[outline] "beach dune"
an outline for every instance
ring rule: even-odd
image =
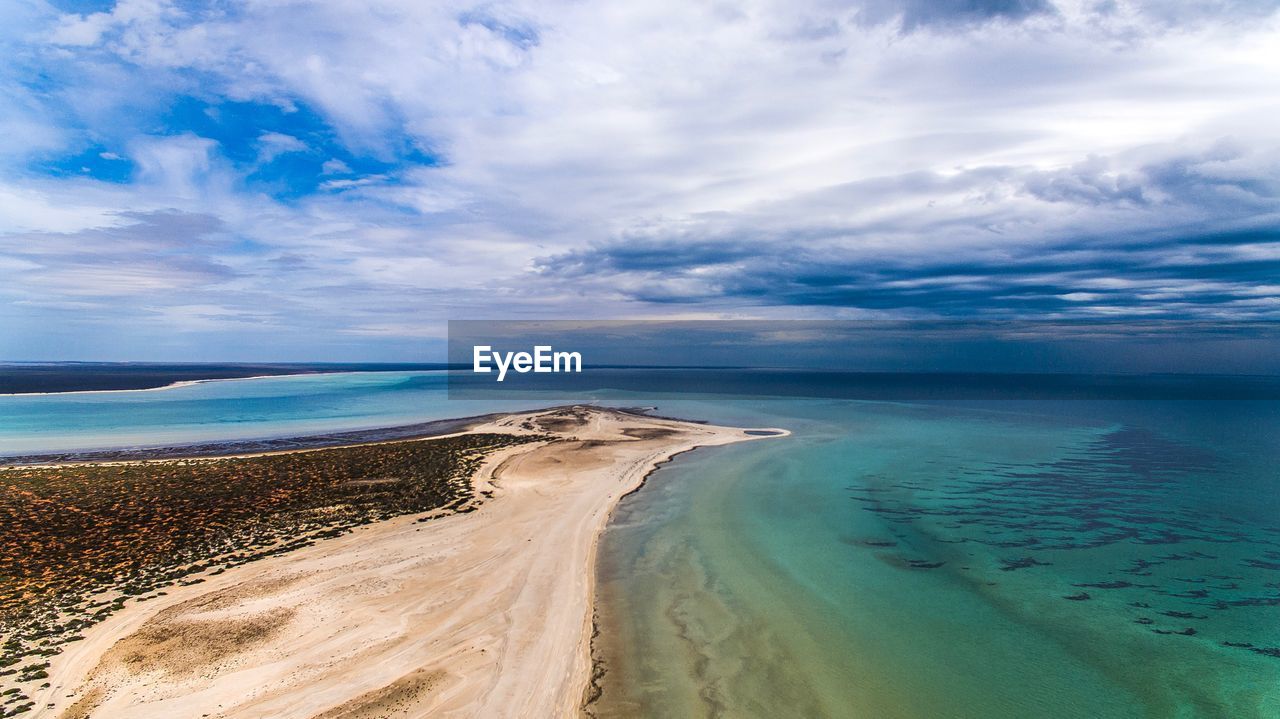
[[[639,486],[658,463],[691,448],[762,438],[744,431],[585,407],[504,416],[469,431],[547,434],[549,441],[504,448],[491,457],[473,479],[480,504],[475,511],[430,518],[406,516],[359,528],[347,535],[234,569],[119,612],[52,660],[49,687],[36,696],[36,717],[299,717],[305,719],[354,719],[380,717],[563,717],[578,715],[591,673],[590,643],[595,544],[617,499]]]

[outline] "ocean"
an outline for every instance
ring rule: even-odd
[[[794,397],[750,400],[704,397],[658,401],[658,413],[743,426],[785,426],[793,436],[687,453],[657,471],[618,507],[599,548],[596,653],[605,669],[592,711],[596,716],[1035,717],[1280,717],[1280,407],[1276,401],[1148,400],[872,401]],[[296,376],[213,382],[159,391],[0,397],[0,455],[281,436],[392,425],[549,404],[535,398],[477,401],[448,400],[440,372],[391,372]],[[601,389],[593,396],[620,405],[653,404],[638,394]]]
[[[597,653],[606,668],[595,716],[1023,717],[1280,717],[1280,411],[1275,402],[1039,401],[911,404],[789,399],[743,403],[670,403],[664,412],[729,423],[789,427],[792,438],[700,451],[655,472],[643,490],[623,500],[601,544]]]

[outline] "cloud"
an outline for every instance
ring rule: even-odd
[[[762,205],[732,220],[721,217],[634,232],[581,249],[545,256],[536,263],[542,275],[606,285],[639,302],[851,307],[944,315],[1051,316],[1132,312],[1187,317],[1236,313],[1240,317],[1275,316],[1273,303],[1253,301],[1272,274],[1280,270],[1280,165],[1255,153],[1215,143],[1199,151],[1166,147],[1167,156],[1117,172],[1126,159],[1093,157],[1070,167],[1045,172],[1031,168],[991,167],[949,175],[912,174],[838,186],[819,193]],[[904,202],[899,210],[885,210],[885,203],[906,198],[934,199]],[[1222,172],[1223,166],[1252,166],[1249,173]],[[1245,218],[1252,229],[1205,231],[1231,227]]]
[[[265,132],[258,136],[259,153],[258,158],[259,163],[268,163],[283,154],[295,152],[306,152],[309,148],[305,143],[293,136],[277,132]]]
[[[1046,0],[871,0],[862,4],[861,16],[871,22],[882,22],[888,19],[898,20],[904,33],[931,26],[949,26],[975,24],[996,20],[1017,21],[1038,15],[1051,14],[1055,12],[1054,6]]]
[[[19,267],[0,262],[0,323],[7,329],[0,337],[0,346],[8,357],[30,356],[31,351],[69,358],[111,358],[183,356],[189,352],[190,338],[197,337],[201,346],[210,341],[208,333],[220,327],[208,321],[200,323],[181,313],[181,308],[196,303],[228,303],[256,316],[269,312],[259,292],[235,290],[250,274],[237,266],[235,241],[221,219],[207,215],[165,211],[148,213],[124,212],[112,217],[114,224],[66,232],[31,232],[0,234],[0,257],[12,258]],[[263,342],[264,325],[247,315],[237,332],[242,348]]]
[[[179,136],[146,138],[135,141],[130,148],[130,155],[138,165],[140,181],[152,191],[174,199],[182,198],[191,199],[205,192],[211,181],[216,181],[215,167],[219,160],[215,141],[191,134],[184,134]]]
[[[357,335],[387,357],[412,358],[440,321],[451,316],[634,316],[652,313],[832,316],[852,314],[1041,315],[1102,313],[1273,316],[1280,136],[1275,126],[1280,29],[1275,3],[1224,1],[1201,5],[1085,0],[747,2],[734,6],[688,3],[403,2],[207,5],[125,0],[100,13],[60,13],[45,5],[16,3],[0,38],[7,60],[0,77],[0,222],[6,322],[36,332],[63,316],[53,305],[109,296],[114,312],[78,319],[81,336],[144,344],[145,326],[181,325],[192,357],[208,343],[248,351],[264,322],[291,329],[275,336],[300,356],[358,351]]]
[[[1096,156],[1068,168],[1040,172],[1028,177],[1025,187],[1027,192],[1040,199],[1051,202],[1068,202],[1093,205],[1124,203],[1143,205],[1149,203],[1143,192],[1143,184],[1138,178],[1109,172],[1105,161]]]
[[[322,173],[326,175],[339,174],[351,174],[352,170],[344,161],[333,158],[324,162],[321,169]]]

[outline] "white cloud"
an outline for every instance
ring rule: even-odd
[[[293,136],[277,132],[264,132],[258,138],[259,152],[258,163],[268,163],[280,155],[296,152],[306,152],[309,148],[305,143]]]
[[[90,46],[96,44],[113,23],[112,14],[100,12],[82,16],[73,14],[63,15],[59,20],[57,25],[49,35],[49,41],[56,45],[75,46]]]
[[[181,206],[207,197],[215,185],[228,181],[218,173],[217,142],[188,133],[178,136],[141,138],[132,143],[129,153],[138,166],[143,192],[152,197]]]
[[[1052,244],[1063,268],[1154,234],[1263,225],[1280,212],[1280,127],[1269,120],[1280,113],[1280,19],[1227,2],[1214,14],[1122,1],[1105,13],[1091,0],[1056,2],[1056,11],[984,24],[973,17],[947,18],[924,6],[760,0],[729,6],[692,3],[409,2],[252,4],[203,12],[156,0],[125,0],[109,12],[44,21],[43,32],[85,87],[64,89],[65,117],[25,95],[0,117],[0,155],[15,136],[44,150],[69,146],[82,116],[94,130],[136,110],[160,118],[171,93],[308,108],[319,112],[351,156],[383,162],[375,172],[333,156],[322,165],[315,195],[280,203],[248,189],[213,140],[149,125],[125,145],[138,170],[132,185],[26,178],[14,163],[0,179],[0,220],[8,231],[68,231],[120,223],[110,211],[176,209],[215,215],[259,254],[241,257],[217,248],[210,257],[242,273],[227,290],[328,317],[333,327],[395,328],[444,317],[459,307],[431,293],[443,286],[478,310],[502,313],[517,305],[586,316],[637,311],[633,297],[725,303],[713,311],[740,312],[751,287],[734,287],[758,267],[726,250],[778,248],[797,276],[828,262],[873,273],[894,263],[973,262],[989,267]],[[1070,278],[1074,285],[1039,291],[1080,305],[1158,284],[1117,271]],[[720,263],[690,257],[688,276],[658,277],[622,265],[621,252],[663,246],[675,251],[703,245]],[[884,278],[897,291],[990,285],[984,271]],[[290,152],[328,152],[281,130],[258,136],[260,164]],[[589,271],[569,280],[541,259],[573,253]],[[404,169],[406,146],[427,150],[441,160],[429,167]],[[1250,262],[1271,258],[1264,248],[1236,252]],[[614,253],[592,265],[583,253],[600,247]],[[232,300],[214,295],[201,305],[232,306]],[[379,316],[405,306],[412,319]],[[288,255],[287,271],[264,262]],[[1058,244],[1080,242],[1070,257]]]
[[[115,224],[117,221],[107,195],[98,188],[84,183],[58,183],[56,187],[34,185],[30,183],[10,184],[0,182],[0,233],[34,231],[70,232],[88,228]],[[128,201],[127,197],[117,196],[118,201]]]
[[[324,175],[342,174],[351,174],[352,170],[346,163],[339,159],[333,158],[323,162],[321,170]]]

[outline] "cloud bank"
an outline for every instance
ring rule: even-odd
[[[855,317],[1275,319],[1280,312],[1280,24],[1277,3],[1227,1],[1195,4],[1021,0],[585,4],[564,2],[176,3],[142,0],[72,6],[22,0],[0,10],[0,93],[0,357],[15,359],[433,359],[447,318],[738,317]]]

